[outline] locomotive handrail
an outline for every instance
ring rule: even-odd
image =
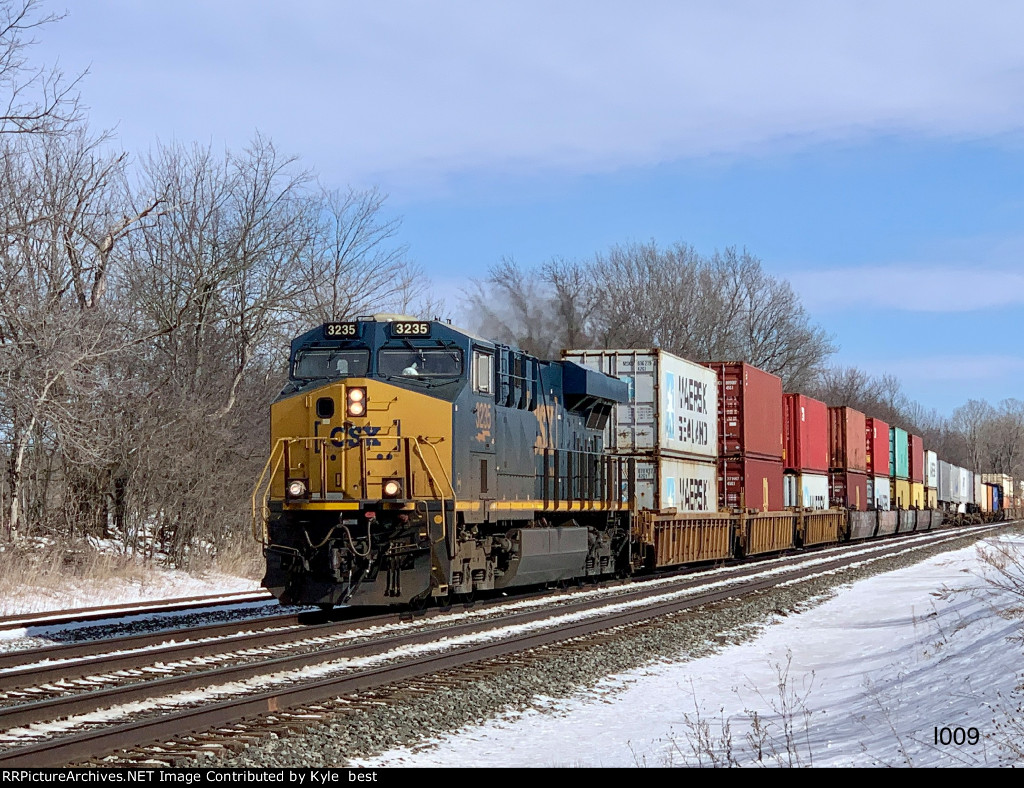
[[[283,459],[283,443],[291,438],[279,438],[276,442],[255,485],[251,501],[252,511],[252,521],[251,525],[253,538],[265,545],[267,541],[267,516],[269,512],[266,502],[274,478]],[[280,458],[268,475],[268,471],[280,447],[282,449]],[[265,490],[261,496],[260,491],[266,477]],[[260,536],[257,536],[257,528],[260,532]]]
[[[414,436],[410,438],[434,488],[438,490],[441,504],[442,534],[440,541],[444,541],[449,559],[454,557],[453,546],[450,542],[448,535],[446,510],[445,505],[445,497],[442,489],[436,481],[428,463],[424,457],[418,437]],[[452,493],[453,507],[457,504],[457,496],[439,455],[432,443],[424,443],[433,451],[440,470]]]

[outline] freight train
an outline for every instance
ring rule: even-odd
[[[272,449],[253,496],[254,535],[262,542],[267,565],[263,585],[284,603],[311,605],[421,605],[501,589],[623,576],[664,567],[725,560],[812,545],[937,527],[960,503],[960,470],[954,499],[937,463],[938,487],[951,500],[893,509],[861,495],[855,454],[865,455],[865,421],[841,412],[840,451],[828,460],[797,460],[797,449],[810,458],[828,441],[814,428],[802,442],[784,413],[781,380],[747,364],[695,364],[659,350],[572,350],[558,360],[544,360],[443,323],[395,315],[374,316],[318,326],[291,341],[288,382],[270,410]],[[809,402],[801,402],[789,415],[802,414],[805,432]],[[901,455],[898,436],[891,442],[895,468]],[[872,487],[882,486],[877,463]]]

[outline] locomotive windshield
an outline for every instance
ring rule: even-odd
[[[365,349],[335,349],[315,348],[306,350],[301,350],[296,353],[292,376],[293,379],[307,380],[321,378],[361,377],[366,375],[368,369],[369,351]]]
[[[461,349],[455,347],[431,348],[402,347],[381,349],[378,359],[379,373],[383,376],[430,377],[461,377],[463,373],[463,358]]]

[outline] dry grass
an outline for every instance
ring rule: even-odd
[[[32,540],[24,543],[3,545],[0,549],[0,616],[108,604],[243,590],[257,587],[259,564],[252,554],[241,550],[228,552],[222,561],[207,557],[188,574],[144,563],[132,557],[104,550],[84,541],[70,543],[51,540]]]

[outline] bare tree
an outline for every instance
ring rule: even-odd
[[[493,339],[514,345],[541,358],[556,357],[561,347],[566,347],[566,334],[557,323],[558,306],[551,289],[540,274],[522,268],[513,258],[504,258],[490,269],[487,281],[473,280],[470,288],[464,293],[470,304],[473,315],[474,328]]]
[[[376,190],[322,191],[312,252],[305,259],[305,281],[310,285],[297,299],[296,315],[305,324],[351,319],[357,316],[387,310],[424,314],[441,309],[428,295],[428,282],[421,268],[407,260],[408,247],[396,241],[400,224],[398,219],[384,217],[385,196]]]
[[[811,380],[834,348],[825,333],[811,322],[788,284],[765,273],[756,257],[731,249],[704,259],[690,246],[680,243],[663,250],[654,242],[618,245],[586,262],[554,259],[532,271],[508,259],[490,269],[489,278],[467,293],[475,317],[477,330],[541,356],[554,356],[560,348],[595,346],[632,348],[654,346],[691,359],[745,361],[782,377],[787,388],[796,388]]]
[[[70,80],[58,69],[30,65],[26,52],[35,42],[32,36],[47,25],[61,19],[63,15],[40,13],[41,0],[1,0],[0,5],[0,134],[61,134],[79,125],[82,120],[77,89],[81,76]]]
[[[985,442],[987,427],[994,419],[996,415],[995,409],[986,401],[972,399],[952,412],[951,426],[961,437],[966,455],[966,467],[978,470],[986,468],[988,460]]]

